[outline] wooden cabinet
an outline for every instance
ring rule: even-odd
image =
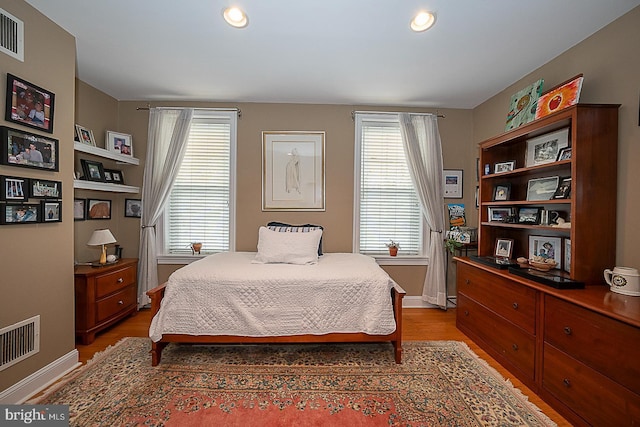
[[[112,265],[103,267],[77,266],[75,270],[75,287],[76,335],[84,345],[94,341],[96,333],[113,324],[127,316],[137,312],[137,259],[128,259],[124,258]]]

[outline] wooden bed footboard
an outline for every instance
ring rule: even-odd
[[[159,342],[152,342],[151,354],[152,358],[152,366],[157,366],[160,362],[163,349],[169,342],[182,343],[205,344],[217,344],[294,343],[312,343],[349,342],[353,343],[390,341],[393,345],[395,362],[399,364],[402,363],[402,309],[403,297],[407,294],[397,283],[391,290],[391,294],[396,328],[393,333],[386,335],[371,335],[363,333],[333,333],[322,335],[304,335],[261,337],[249,337],[224,335],[200,336],[181,334],[165,334]],[[165,292],[166,283],[148,291],[147,294],[151,300],[152,317],[156,315],[160,308],[161,302]]]

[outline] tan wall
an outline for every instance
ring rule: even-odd
[[[59,140],[60,172],[53,172],[0,165],[0,174],[4,175],[46,179],[62,181],[63,206],[61,223],[14,225],[0,226],[0,268],[2,275],[0,282],[0,327],[8,326],[35,315],[41,315],[41,337],[39,353],[3,371],[0,376],[0,390],[4,390],[74,349],[73,244],[73,216],[72,209],[73,189],[73,143],[75,55],[75,39],[23,1],[0,0],[1,7],[25,23],[25,59],[23,63],[0,52],[0,80],[0,99],[5,100],[6,73],[13,74],[55,93],[53,135],[1,120],[3,125],[18,129],[48,136]]]
[[[531,73],[479,106],[474,111],[474,139],[476,143],[504,131],[505,119],[511,94],[541,78],[545,79],[544,88],[550,88],[580,73],[585,74],[580,100],[584,103],[607,103],[622,104],[619,113],[619,142],[617,154],[618,158],[617,248],[616,264],[640,268],[640,252],[637,245],[640,240],[640,228],[636,225],[640,203],[640,192],[636,186],[640,179],[640,169],[637,164],[640,159],[640,128],[639,123],[638,84],[640,73],[640,57],[636,48],[640,45],[640,6],[548,63]]]

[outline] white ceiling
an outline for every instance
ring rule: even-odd
[[[77,38],[77,78],[120,100],[189,100],[223,102],[257,102],[416,106],[450,108],[473,108],[638,5],[639,0],[237,0],[25,0]],[[436,25],[424,33],[413,33],[409,28],[410,18],[422,8],[437,13]],[[249,25],[243,29],[232,28],[222,20],[222,9],[233,4],[241,7],[248,13]]]

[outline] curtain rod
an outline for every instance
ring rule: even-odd
[[[396,115],[402,113],[407,113],[411,115],[437,115],[435,116],[439,118],[443,118],[447,117],[443,114],[434,113],[418,112],[407,112],[409,111],[401,112],[379,111],[355,111],[355,110],[351,112],[352,119],[355,119],[355,114],[390,114]]]
[[[171,107],[165,106],[155,107],[151,107],[148,103],[146,107],[137,107],[136,109],[137,111],[146,110],[150,110],[151,108],[166,109],[179,109],[192,108],[198,110],[224,111],[236,111],[238,114],[238,118],[242,117],[242,112],[240,108],[218,108],[210,107],[212,108],[190,107]]]

